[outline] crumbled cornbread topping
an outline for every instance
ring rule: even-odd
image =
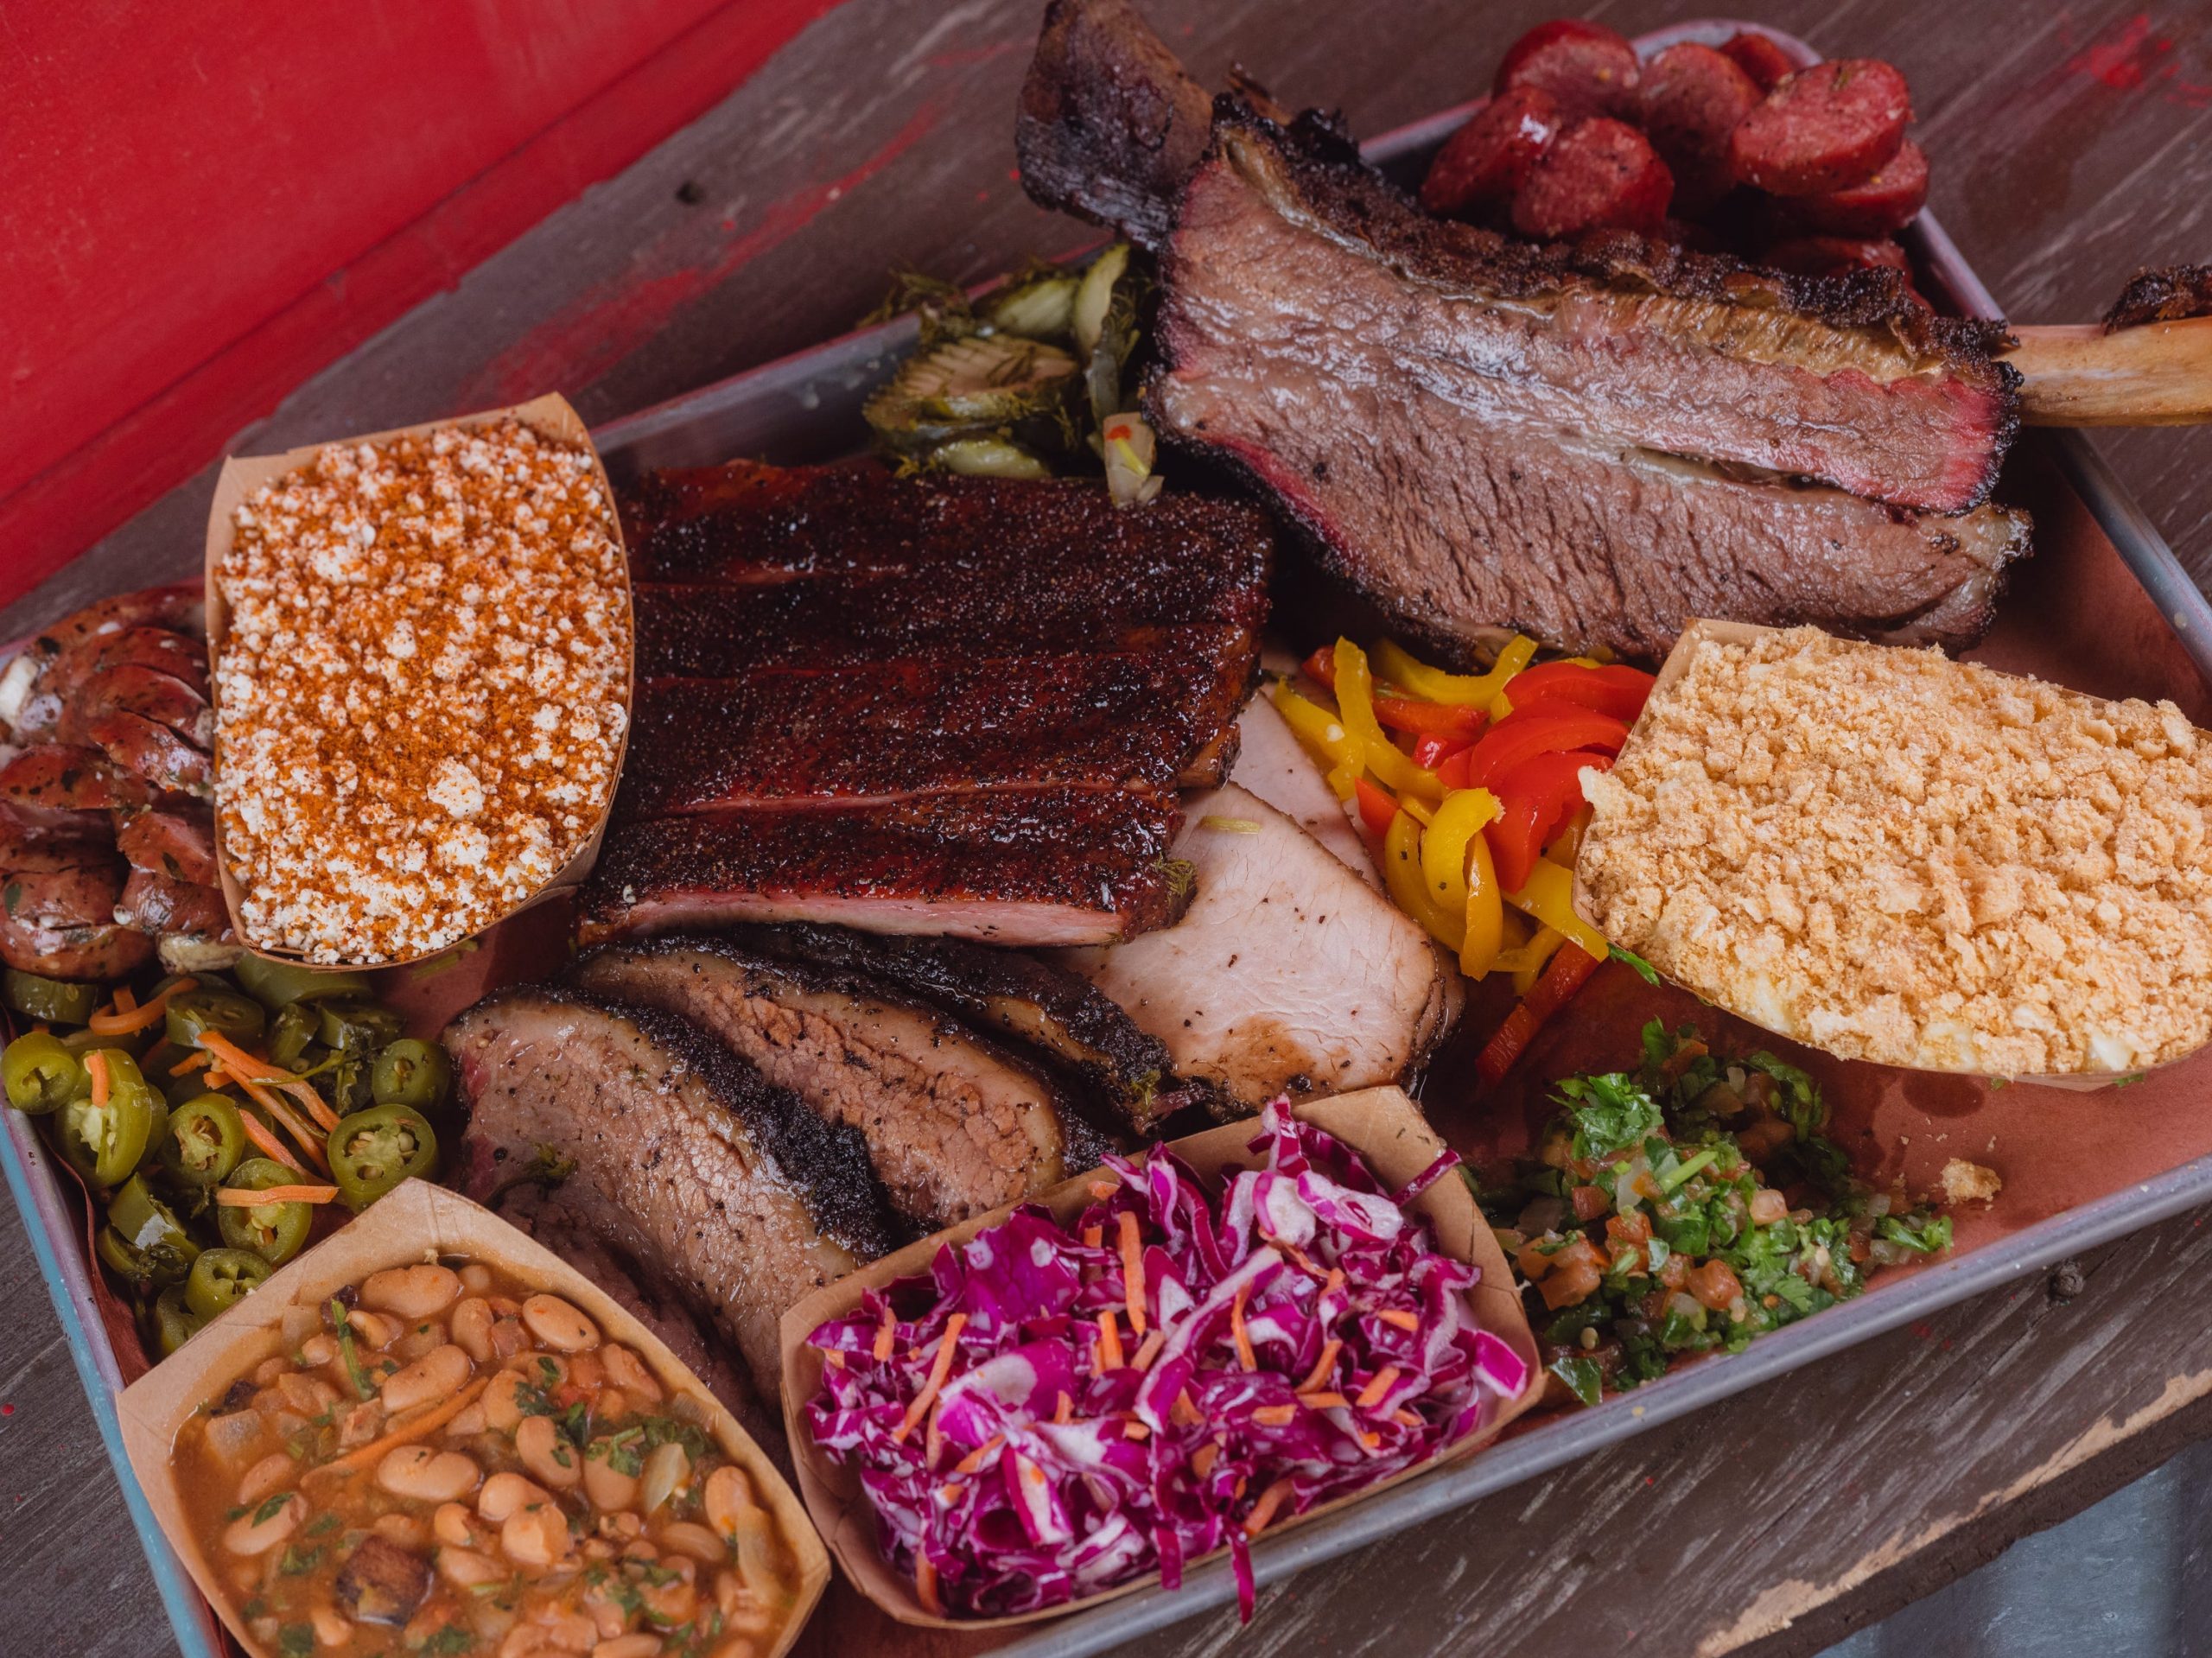
[[[626,718],[631,626],[626,572],[611,509],[588,454],[509,420],[474,432],[448,428],[378,445],[332,444],[307,466],[258,490],[238,508],[234,542],[214,574],[230,618],[218,665],[217,811],[226,864],[243,890],[241,921],[249,943],[298,950],[314,962],[378,962],[438,950],[483,929],[543,887],[584,844],[612,796]]]
[[[1703,638],[1680,677],[1661,687],[1610,775],[1584,774],[1594,813],[1577,869],[1592,918],[1611,937],[1689,989],[1773,1029],[1848,1058],[1923,1068],[2018,1077],[2125,1072],[2175,1059],[2212,1039],[2212,741],[2170,702],[2106,702],[1918,651],[1843,642],[1802,627],[1736,645]]]
[[[2004,1182],[1994,1170],[1963,1159],[1951,1158],[1945,1164],[1939,1178],[1945,1203],[1955,1207],[1970,1203],[1993,1203],[2001,1191]]]

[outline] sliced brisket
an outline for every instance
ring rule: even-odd
[[[1167,854],[1180,813],[1172,799],[1116,791],[1039,787],[931,797],[894,804],[828,808],[801,813],[776,810],[725,810],[622,823],[609,831],[598,866],[583,892],[582,926],[587,941],[747,921],[824,920],[886,932],[940,932],[982,940],[1028,944],[1104,943],[1172,922],[1187,900],[1188,888]]]
[[[445,1032],[471,1118],[461,1159],[464,1189],[481,1200],[546,1155],[573,1166],[558,1182],[557,1200],[569,1217],[707,1308],[747,1360],[757,1388],[770,1400],[779,1394],[778,1319],[795,1300],[891,1248],[896,1236],[857,1131],[830,1123],[686,1020],[663,1011],[539,985],[502,989],[456,1020]]]
[[[725,936],[755,954],[861,975],[929,1002],[969,1024],[1018,1045],[1058,1070],[1110,1121],[1122,1121],[1141,1134],[1154,1133],[1161,1118],[1192,1101],[1175,1084],[1165,1045],[1140,1028],[1120,1007],[1075,974],[1033,955],[949,937],[880,935],[839,927],[801,924],[785,926],[739,926]]]
[[[772,1084],[789,1089],[829,1121],[852,1126],[866,1138],[874,1169],[898,1209],[928,1231],[1031,1196],[1095,1165],[1106,1147],[1047,1076],[932,1007],[843,969],[753,951],[727,938],[681,937],[604,947],[581,958],[566,977],[586,991],[677,1013],[719,1038]]]

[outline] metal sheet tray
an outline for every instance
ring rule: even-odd
[[[2182,1163],[1926,1268],[1878,1282],[1866,1295],[1764,1337],[1741,1355],[1696,1364],[1591,1409],[1552,1417],[1471,1459],[1257,1545],[1255,1574],[1265,1585],[1471,1502],[1955,1303],[2041,1271],[2066,1258],[2212,1200],[2212,1154]],[[740,454],[793,463],[836,458],[854,449],[861,403],[914,343],[911,317],[860,331],[619,420],[594,434],[617,485],[654,467],[713,464]],[[76,1190],[21,1115],[1,1111],[0,1158],[185,1658],[218,1658],[223,1644],[209,1613],[158,1528],[122,1456],[113,1401],[123,1379],[93,1299]],[[2212,607],[2086,439],[2067,433],[2036,435],[2056,472],[2151,600],[2178,649],[2212,688]],[[1179,1591],[1146,1590],[1098,1611],[1037,1626],[999,1651],[1064,1658],[1104,1651],[1235,1599],[1230,1568],[1224,1560],[1189,1572]],[[1904,238],[1930,297],[1961,314],[2000,316],[1999,307],[1932,216],[1923,213]],[[1440,143],[1478,106],[1468,104],[1383,136],[1365,147],[1370,161],[1409,183]],[[1705,19],[1639,38],[1643,54],[1684,39],[1717,44],[1745,29],[1768,35],[1803,62],[1819,55],[1796,38],[1752,24]]]

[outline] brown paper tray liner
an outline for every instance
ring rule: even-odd
[[[283,1268],[120,1394],[117,1406],[126,1454],[156,1517],[198,1585],[245,1650],[257,1658],[276,1656],[251,1637],[235,1612],[235,1596],[211,1559],[209,1546],[189,1527],[169,1455],[177,1432],[199,1407],[267,1357],[284,1350],[283,1315],[295,1305],[313,1306],[374,1271],[441,1256],[467,1256],[569,1299],[594,1320],[607,1337],[636,1350],[671,1395],[689,1394],[709,1411],[712,1435],[725,1454],[746,1471],[789,1547],[798,1578],[792,1611],[768,1658],[779,1658],[796,1640],[827,1585],[830,1562],[800,1502],[770,1460],[708,1389],[650,1331],[575,1269],[489,1211],[441,1187],[416,1178],[404,1183],[347,1226]]]
[[[805,1339],[817,1326],[855,1310],[865,1291],[926,1272],[939,1248],[964,1242],[1012,1212],[1010,1204],[915,1243],[813,1293],[785,1313],[780,1327],[785,1420],[801,1490],[816,1523],[847,1575],[874,1604],[905,1624],[962,1630],[995,1629],[1065,1616],[1158,1582],[1157,1572],[1096,1595],[1035,1612],[997,1618],[942,1618],[923,1610],[910,1579],[894,1572],[877,1551],[875,1518],[854,1471],[832,1461],[812,1444],[800,1408],[820,1388],[821,1355]],[[1480,1280],[1471,1292],[1479,1325],[1503,1337],[1529,1366],[1530,1382],[1516,1398],[1500,1402],[1483,1426],[1429,1461],[1273,1526],[1272,1536],[1476,1451],[1541,1398],[1543,1379],[1535,1345],[1505,1259],[1464,1179],[1448,1177],[1433,1183],[1409,1208],[1429,1223],[1442,1252],[1480,1268]],[[1410,1100],[1394,1086],[1298,1104],[1294,1113],[1358,1153],[1386,1190],[1402,1186],[1427,1168],[1446,1148]],[[1259,1165],[1247,1148],[1257,1132],[1257,1121],[1243,1121],[1173,1141],[1170,1148],[1209,1182],[1228,1171]],[[1065,1224],[1089,1205],[1096,1172],[1075,1178],[1034,1199]]]
[[[1747,645],[1784,630],[1757,625],[1713,619],[1700,619],[1690,622],[1658,670],[1645,709],[1647,715],[1686,673],[1698,651],[1707,645]],[[2027,1083],[2044,1087],[2074,1091],[2090,1091],[2107,1088],[2126,1077],[2147,1073],[2083,1072],[1994,1079],[2003,1083]],[[1578,866],[1573,886],[1573,908],[1586,921],[1591,921],[1592,910]],[[1734,1008],[1728,1011],[1743,1021],[1792,1041],[1802,1041],[1800,1035],[1762,1023]],[[1928,1074],[1974,1076],[1980,1074],[1944,1070]],[[2185,1057],[2148,1070],[2164,1070],[2186,1060]],[[1629,742],[1633,745],[1637,734],[1632,729]]]
[[[375,433],[305,445],[273,455],[226,458],[209,511],[203,567],[211,699],[219,696],[218,666],[229,618],[214,573],[234,543],[237,507],[260,487],[305,466],[331,443],[374,444],[448,428],[474,429],[512,417],[542,435],[588,453],[610,515],[612,534],[624,558],[624,608],[629,612],[631,650],[625,665],[625,715],[635,710],[635,620],[617,499],[588,428],[563,396],[550,393],[519,404]],[[548,882],[480,931],[582,883],[596,862],[613,805],[612,792],[596,823],[568,862]],[[240,912],[242,893],[223,843],[220,813],[216,814],[214,832],[219,880],[232,932],[243,943],[248,938]],[[438,949],[377,963],[330,963],[334,971],[347,966],[397,967],[435,956],[454,947],[452,942]],[[245,944],[251,953],[276,960],[299,961],[302,954],[291,949]],[[626,717],[614,768],[619,779],[630,733]]]

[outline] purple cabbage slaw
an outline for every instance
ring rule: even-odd
[[[1266,1166],[1234,1175],[1217,1207],[1188,1166],[1161,1147],[1139,1162],[1110,1157],[1090,1207],[1065,1230],[1043,1208],[1027,1204],[963,1245],[940,1248],[930,1274],[868,1291],[855,1315],[823,1324],[808,1339],[825,1353],[822,1389],[804,1408],[815,1443],[857,1474],[878,1515],[884,1558],[915,1579],[924,1605],[951,1617],[1015,1615],[1058,1606],[1152,1573],[1177,1587],[1185,1563],[1229,1546],[1245,1618],[1254,1605],[1249,1539],[1272,1518],[1293,1515],[1419,1464],[1480,1426],[1486,1402],[1518,1394],[1529,1368],[1503,1337],[1477,1326],[1467,1295],[1479,1271],[1436,1251],[1426,1225],[1402,1208],[1459,1160],[1448,1150],[1403,1191],[1387,1194],[1351,1148],[1291,1114],[1281,1098],[1266,1108],[1252,1150],[1267,1149]],[[1132,1331],[1120,1236],[1122,1213],[1137,1217],[1147,1332]],[[954,1353],[926,1416],[910,1422],[955,1316]],[[1109,1313],[1122,1364],[1102,1365]],[[1255,1368],[1245,1369],[1234,1328],[1240,1316]],[[892,1319],[888,1358],[874,1356]]]

